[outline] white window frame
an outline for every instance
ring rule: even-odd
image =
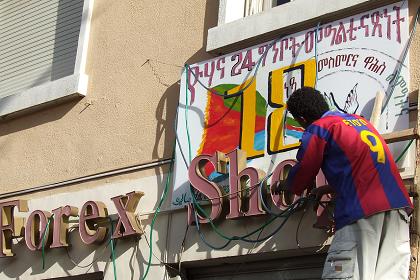
[[[219,0],[219,8],[218,25],[220,25],[231,22],[238,19],[248,16],[246,15],[245,6],[246,1],[252,1],[250,0]],[[263,0],[263,12],[275,6],[274,3],[278,1],[275,0]]]
[[[273,7],[273,1],[265,0],[263,12],[244,17],[238,17],[234,20],[229,22],[230,9],[244,10],[244,0],[219,0],[219,13],[218,26],[209,29],[207,39],[206,51],[219,54],[233,51],[250,46],[248,42],[253,42],[253,46],[258,37],[264,38],[264,41],[275,38],[275,34],[281,34],[286,31],[290,33],[290,30],[294,27],[301,27],[305,23],[311,23],[316,25],[317,22],[327,19],[329,20],[337,14],[349,14],[362,7],[369,8],[373,8],[394,2],[398,2],[398,0],[385,0],[381,1],[375,0],[294,0],[288,3],[270,8],[270,2]],[[236,1],[235,7],[229,1]]]
[[[34,110],[41,109],[48,105],[60,103],[73,98],[86,96],[87,92],[88,77],[85,73],[90,27],[94,0],[84,0],[83,5],[83,9],[77,49],[74,71],[75,72],[71,75],[27,89],[19,93],[1,98],[0,99],[0,118],[4,118],[19,115]]]

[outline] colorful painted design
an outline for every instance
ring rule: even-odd
[[[242,97],[240,96],[227,98],[208,92],[207,97],[207,104],[205,112],[205,127],[201,142],[200,148],[197,154],[212,154],[218,151],[226,153],[240,147],[241,135],[241,119]],[[256,112],[254,142],[254,149],[260,151],[264,151],[265,141],[266,104],[266,101],[257,90],[256,92]],[[226,92],[238,86],[234,84],[221,84],[212,89],[220,93]],[[211,164],[206,167],[206,173],[209,174],[213,171]]]
[[[304,130],[300,125],[294,118],[290,117],[286,117],[286,124],[285,131],[284,133],[286,137],[289,136],[300,140],[303,134]]]

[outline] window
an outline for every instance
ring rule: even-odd
[[[212,266],[198,266],[198,264],[194,267],[188,268],[186,264],[184,267],[186,269],[187,279],[198,280],[240,280],[263,279],[308,280],[313,280],[320,279],[321,277],[325,260],[325,254],[321,254],[317,255],[303,256],[279,259],[260,261],[249,262],[231,263],[227,262],[223,264]],[[236,258],[231,258],[233,262]]]
[[[235,20],[255,14],[262,12],[271,8],[275,6],[282,5],[294,0],[220,0],[219,18],[218,25],[231,22]]]
[[[219,0],[219,5],[218,26],[212,28],[208,30],[206,51],[218,54],[231,52],[244,48],[276,38],[281,34],[286,34],[295,32],[304,26],[308,27],[311,26],[315,27],[319,21],[325,22],[332,21],[359,11],[378,7],[384,4],[384,1],[368,0],[341,0],[333,1],[327,6],[324,0]]]
[[[292,1],[293,0],[277,0],[275,4],[278,6],[279,5],[285,4]]]
[[[92,7],[92,0],[28,0],[24,1],[2,0],[0,5],[0,117],[38,106],[67,99],[72,96],[85,96],[87,86],[87,77],[84,72],[86,57],[88,33]]]

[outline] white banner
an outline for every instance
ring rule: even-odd
[[[191,65],[188,77],[185,70],[181,79],[180,106],[178,114],[177,135],[179,141],[176,150],[174,189],[172,197],[172,206],[179,207],[190,201],[187,167],[191,159],[201,154],[212,154],[216,151],[229,152],[238,147],[247,152],[248,166],[258,167],[269,174],[276,164],[287,159],[294,159],[296,152],[295,148],[299,143],[303,130],[291,116],[286,113],[285,104],[287,99],[293,91],[303,86],[314,86],[324,94],[332,109],[361,115],[368,119],[371,115],[375,96],[378,91],[383,91],[386,95],[384,103],[388,102],[381,116],[379,131],[384,133],[408,128],[408,99],[409,79],[408,58],[405,62],[401,61],[408,38],[408,9],[399,3],[390,5],[330,23],[320,25],[310,29],[207,61]],[[209,164],[206,168],[206,174],[222,186],[227,178],[223,175],[214,172]],[[400,153],[404,144],[404,143],[391,147],[395,157]],[[399,166],[408,168],[410,160],[408,155]]]

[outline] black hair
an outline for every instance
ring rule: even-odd
[[[316,121],[321,118],[323,114],[329,110],[329,106],[321,93],[317,90],[311,87],[303,87],[293,92],[287,101],[287,108],[290,113],[295,117],[302,117],[306,120],[310,122]]]

